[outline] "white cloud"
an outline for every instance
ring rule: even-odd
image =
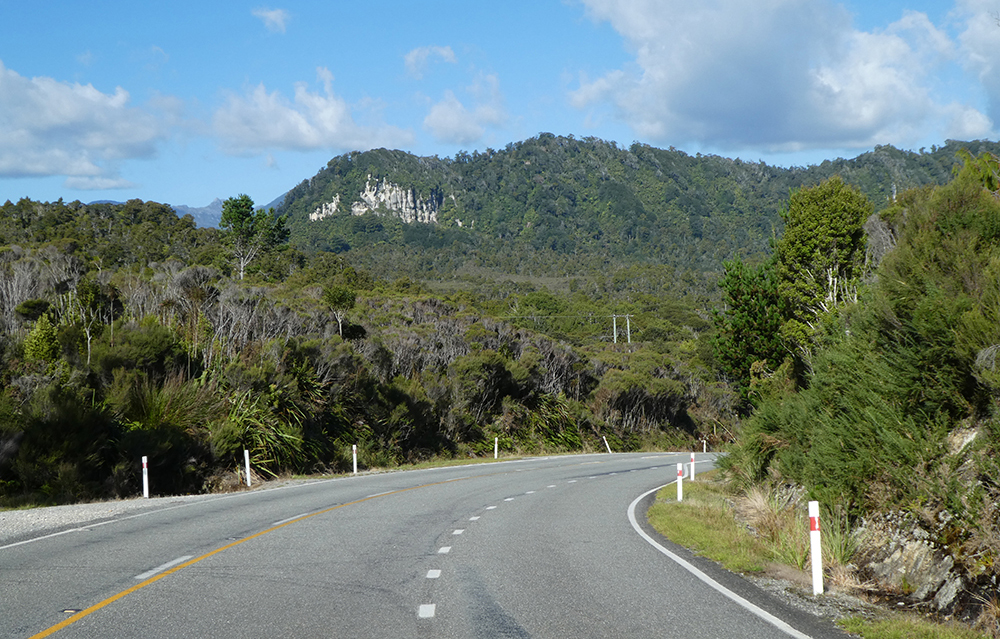
[[[961,44],[964,64],[967,70],[975,76],[985,91],[988,102],[988,114],[994,122],[1000,122],[1000,26],[998,22],[997,5],[990,0],[962,0],[957,3],[956,15],[964,24],[964,29],[959,38]]]
[[[213,127],[225,150],[233,154],[253,154],[274,149],[297,150],[332,149],[368,149],[380,146],[409,145],[413,140],[411,133],[388,125],[362,126],[355,121],[351,106],[332,92],[332,74],[326,68],[319,68],[316,73],[325,86],[322,93],[310,91],[306,83],[296,83],[292,101],[276,91],[269,93],[262,83],[242,95],[230,95],[225,105],[216,111],[213,118]]]
[[[7,68],[0,61],[0,177],[52,176],[61,175],[97,181],[103,180],[120,181],[113,166],[117,160],[153,157],[156,152],[156,143],[166,135],[151,113],[129,106],[130,94],[119,86],[112,94],[103,93],[90,85],[62,82],[46,77],[26,78]]]
[[[466,145],[479,141],[486,132],[486,127],[501,127],[507,120],[507,113],[497,76],[493,74],[481,74],[467,90],[472,98],[473,105],[471,109],[466,107],[451,90],[446,91],[442,100],[433,105],[424,120],[424,126],[438,142]]]
[[[421,79],[430,59],[432,58],[438,58],[445,62],[452,63],[457,63],[456,57],[450,46],[441,47],[439,46],[424,46],[412,50],[404,56],[404,63],[408,73],[412,77],[416,79]]]
[[[444,98],[432,106],[424,121],[424,125],[439,142],[458,144],[470,144],[480,139],[484,133],[484,128],[478,122],[474,114],[467,109],[457,98],[451,90],[445,92]]]
[[[845,9],[830,2],[798,0],[719,0],[709,3],[692,3],[679,0],[582,0],[592,20],[606,21],[623,36],[634,57],[634,62],[593,79],[581,76],[579,87],[570,94],[571,103],[595,119],[608,108],[643,138],[669,144],[694,143],[730,150],[745,148],[793,151],[809,148],[862,147],[880,143],[908,144],[927,134],[930,126],[975,129],[989,120],[967,105],[958,105],[934,93],[935,71],[953,60],[958,49],[949,36],[922,13],[910,12],[884,30],[868,33],[855,30]]]
[[[268,30],[275,33],[280,33],[284,34],[286,31],[286,26],[290,16],[287,11],[280,9],[257,8],[252,10],[252,15],[260,19]]]

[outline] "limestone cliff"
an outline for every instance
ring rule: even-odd
[[[350,207],[351,214],[356,215],[372,214],[396,217],[407,223],[416,222],[434,224],[438,223],[438,213],[442,199],[439,193],[433,192],[428,199],[419,198],[414,188],[405,188],[384,178],[380,181],[374,180],[368,175],[364,190],[358,195],[359,199],[353,202]],[[313,222],[334,214],[339,210],[341,194],[337,194],[332,201],[321,204],[309,217]]]

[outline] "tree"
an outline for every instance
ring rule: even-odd
[[[59,356],[60,348],[56,328],[49,319],[49,315],[45,313],[38,318],[34,327],[25,340],[24,349],[25,358],[30,361],[52,362]]]
[[[346,312],[353,308],[356,302],[356,293],[351,289],[347,287],[338,285],[334,285],[324,289],[322,296],[323,301],[328,305],[333,312],[338,323],[338,331],[341,337],[343,337],[343,321],[346,316]]]
[[[865,254],[864,224],[875,208],[865,196],[836,176],[816,186],[800,189],[792,194],[787,211],[782,213],[787,228],[776,246],[776,264],[777,290],[786,303],[786,320],[780,331],[786,342],[807,356],[810,351],[809,343],[819,316],[849,302],[856,302],[858,285],[863,273]]]
[[[754,364],[762,363],[764,367],[774,369],[781,363],[787,352],[779,334],[783,321],[783,301],[778,291],[774,259],[754,268],[738,260],[726,262],[724,275],[720,283],[725,305],[724,311],[714,311],[714,320],[718,333],[712,341],[718,367],[737,387],[744,402],[748,402],[752,377],[751,370]]]
[[[286,216],[275,217],[273,208],[266,211],[261,209],[255,211],[253,200],[244,193],[236,197],[229,198],[223,203],[220,227],[225,233],[226,241],[231,247],[233,259],[239,273],[239,279],[243,279],[248,265],[261,254],[288,240],[289,232],[286,226]]]

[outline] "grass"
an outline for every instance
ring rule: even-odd
[[[760,572],[770,559],[768,548],[758,539],[749,534],[736,521],[719,485],[705,482],[710,474],[706,474],[701,481],[684,483],[684,501],[676,502],[676,488],[672,485],[660,491],[648,514],[649,520],[655,529],[671,540],[721,564],[731,572]]]
[[[847,632],[859,635],[867,639],[983,639],[986,635],[981,634],[972,629],[954,623],[950,624],[943,624],[900,614],[896,614],[885,620],[871,621],[859,618],[849,618],[840,622],[841,627]]]
[[[717,562],[733,573],[761,572],[771,563],[781,563],[801,570],[808,562],[808,526],[804,517],[797,515],[797,496],[791,493],[756,489],[738,499],[717,478],[717,470],[699,476],[698,481],[684,483],[684,501],[676,502],[676,486],[670,485],[659,491],[648,513],[649,522],[659,532],[672,541]],[[986,639],[992,636],[956,623],[942,624],[909,614],[887,610],[884,619],[870,620],[858,617],[844,618],[837,623],[847,631],[866,639]],[[835,518],[823,539],[824,563],[833,574],[840,567],[850,562],[858,543],[847,528],[844,518]],[[748,526],[752,526],[756,534],[751,533]]]

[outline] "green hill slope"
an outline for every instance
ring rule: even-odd
[[[947,182],[959,149],[1000,151],[998,143],[956,141],[920,154],[883,146],[851,160],[826,161],[819,166],[783,168],[715,156],[695,155],[637,144],[625,149],[610,142],[543,135],[499,149],[441,159],[382,149],[337,156],[321,172],[288,191],[278,212],[288,214],[293,244],[305,249],[350,253],[351,262],[385,275],[445,279],[461,274],[477,274],[493,279],[515,275],[533,277],[570,277],[607,272],[635,264],[666,265],[680,275],[675,280],[708,292],[724,260],[739,257],[753,259],[768,252],[769,239],[781,233],[780,211],[792,189],[815,184],[838,173],[882,208],[890,204],[894,194],[913,187]]]

